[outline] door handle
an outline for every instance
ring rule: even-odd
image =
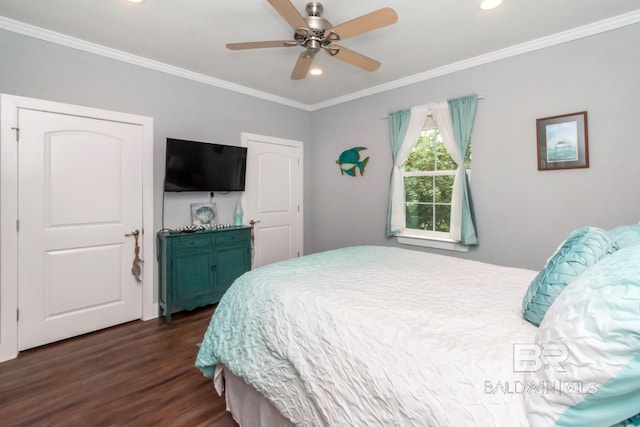
[[[254,225],[258,223],[260,223],[260,221],[254,221],[253,219],[249,221],[249,223],[251,227],[250,240],[251,244],[252,256],[252,260],[253,258],[253,253],[255,245],[255,240]]]
[[[254,230],[253,226],[260,222],[261,221],[256,221],[252,220],[248,222],[251,227],[251,234],[250,238],[251,242],[251,264],[253,264],[253,256],[255,255],[256,245],[256,234]]]
[[[134,258],[131,270],[131,272],[137,282],[141,283],[142,281],[140,277],[142,272],[141,263],[145,262],[139,257],[140,248],[138,240],[140,233],[139,229],[135,229],[130,233],[125,234],[125,237],[129,237],[133,236],[135,240],[134,247]]]

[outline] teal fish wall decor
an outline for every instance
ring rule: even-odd
[[[339,159],[335,162],[340,166],[341,174],[347,174],[351,176],[356,176],[356,169],[359,169],[361,177],[363,175],[366,166],[369,160],[369,157],[367,157],[360,162],[360,151],[366,149],[366,147],[355,147],[344,151],[340,154]]]

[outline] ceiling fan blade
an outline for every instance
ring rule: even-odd
[[[307,27],[306,22],[301,14],[289,0],[267,0],[271,5],[289,24],[294,30],[301,27]]]
[[[352,65],[371,72],[377,70],[381,65],[381,63],[371,58],[341,46],[331,45],[331,50],[326,50],[330,55]]]
[[[386,7],[338,25],[329,30],[324,33],[328,35],[331,31],[339,35],[340,39],[341,40],[396,23],[398,19],[396,12],[392,8]]]
[[[288,46],[286,41],[279,40],[281,41],[260,41],[254,42],[232,43],[226,44],[226,47],[231,50],[239,50],[250,49],[263,48],[284,47]]]
[[[295,65],[293,71],[291,75],[291,79],[296,80],[304,79],[306,76],[310,68],[315,55],[316,54],[304,51],[301,52]]]

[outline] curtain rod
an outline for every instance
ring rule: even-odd
[[[478,94],[477,99],[483,100],[486,99],[486,96],[484,95],[479,95]],[[386,119],[390,117],[387,115],[386,115],[382,117],[382,119]]]

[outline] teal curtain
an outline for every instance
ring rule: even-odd
[[[470,140],[476,109],[477,99],[477,95],[467,96],[448,100],[451,113],[453,132],[455,141],[464,157]],[[464,181],[462,207],[461,236],[460,244],[471,246],[478,244],[472,199],[467,175],[465,172]]]
[[[389,114],[391,151],[392,153],[392,160],[394,165],[399,152],[407,132],[411,114],[410,109],[406,109],[395,112]],[[389,237],[395,234],[394,230],[391,230],[391,212],[393,188],[392,187],[392,179],[395,168],[393,166],[390,181],[387,218],[386,231],[386,236]]]

